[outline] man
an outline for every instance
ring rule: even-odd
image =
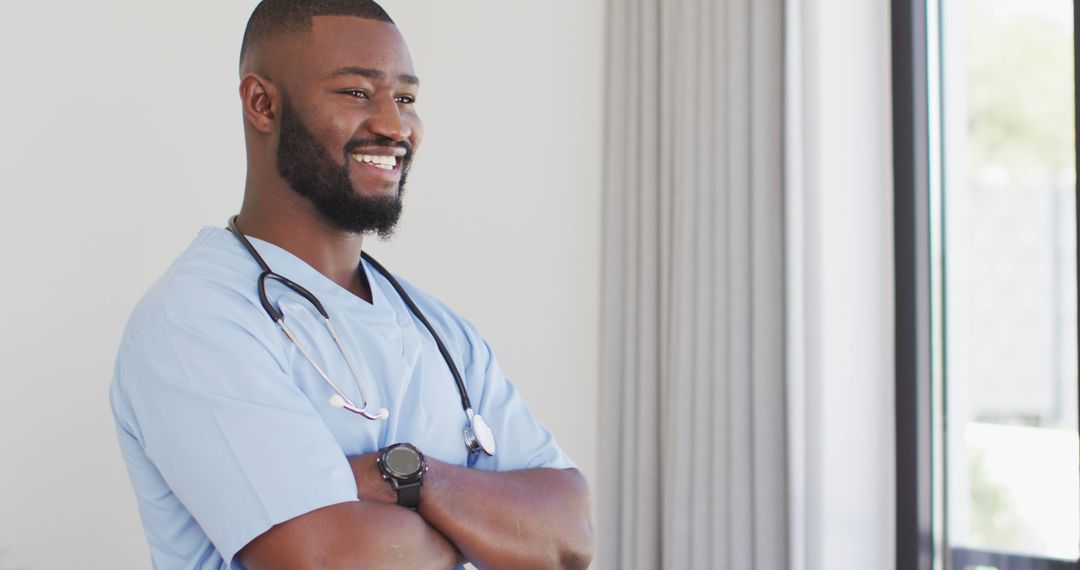
[[[206,227],[134,310],[122,340],[110,398],[155,568],[246,568],[256,570],[319,568],[450,568],[466,560],[481,568],[586,567],[593,551],[587,484],[547,431],[536,422],[474,328],[441,303],[406,283],[400,285],[361,255],[364,234],[389,235],[398,219],[405,179],[423,133],[415,105],[419,85],[403,37],[386,13],[370,0],[264,0],[251,16],[241,50],[241,90],[249,173],[242,208],[230,229]]]

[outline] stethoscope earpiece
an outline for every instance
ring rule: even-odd
[[[360,415],[368,419],[375,420],[386,420],[389,416],[389,410],[384,407],[379,409],[373,414],[367,411],[367,407],[360,408],[340,394],[335,393],[329,399],[329,403],[333,408],[344,409]]]

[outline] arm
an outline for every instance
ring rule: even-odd
[[[275,526],[242,548],[236,557],[250,570],[335,569],[367,568],[376,569],[414,568],[447,570],[457,564],[459,555],[453,545],[419,516],[409,510],[368,501],[342,503],[310,512]]]
[[[253,570],[364,568],[452,568],[460,556],[451,543],[413,512],[357,500],[357,485],[340,444],[309,400],[279,364],[272,349],[280,334],[275,328],[247,329],[221,316],[184,312],[145,323],[140,336],[127,340],[126,351],[118,360],[119,373],[114,405],[122,408],[126,432],[140,434],[139,449],[154,466],[162,483],[150,482],[136,487],[137,495],[153,518],[155,533],[167,537],[181,525],[197,523],[225,559],[236,558]],[[167,512],[155,498],[169,492],[183,505],[185,512]]]
[[[576,469],[531,469],[503,472],[491,472],[459,467],[428,458],[429,469],[422,485],[419,512],[424,520],[452,542],[465,557],[479,568],[587,568],[592,558],[594,546],[587,483]],[[382,480],[376,462],[377,452],[350,458],[361,498],[396,505],[396,496],[389,484]]]

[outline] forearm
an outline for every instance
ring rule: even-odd
[[[415,513],[397,507],[371,502],[361,501],[335,505],[321,509],[274,527],[247,545],[238,555],[245,567],[254,570],[282,570],[298,568],[331,569],[369,568],[374,569],[418,568],[437,570],[449,570],[459,561],[460,553],[446,538]]]
[[[593,539],[589,508],[588,489],[583,477],[575,470],[535,469],[497,473],[463,468],[429,460],[430,468],[425,479],[419,511],[426,521],[450,539],[469,561],[479,568],[587,568],[593,554]]]
[[[536,469],[495,473],[454,466],[428,458],[429,468],[422,487],[419,512],[428,523],[450,540],[465,557],[479,568],[585,568],[592,556],[593,542],[587,485],[577,470]],[[376,462],[377,453],[350,458],[360,498],[393,505],[397,497],[389,484],[383,481]]]

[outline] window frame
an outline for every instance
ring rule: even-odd
[[[1061,560],[976,549],[962,548],[951,548],[949,556],[952,568],[960,570],[975,566],[991,566],[1003,570],[1073,570],[1077,569],[1077,563]]]
[[[929,135],[929,107],[927,41],[927,8],[925,0],[891,0],[894,194],[895,334],[896,498],[896,569],[931,570],[933,566],[934,544],[933,536],[932,405],[930,272]]]

